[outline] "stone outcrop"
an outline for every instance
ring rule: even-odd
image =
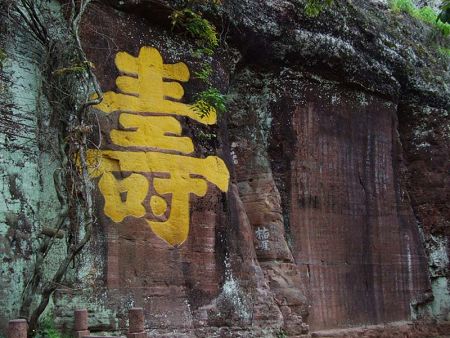
[[[105,195],[97,188],[95,195],[96,219],[94,237],[53,298],[53,312],[60,327],[72,331],[72,309],[84,306],[90,310],[89,331],[125,332],[128,308],[143,307],[146,331],[154,337],[215,337],[388,336],[444,334],[447,326],[432,327],[426,320],[447,320],[450,312],[449,273],[449,116],[450,102],[448,60],[432,46],[432,28],[404,15],[391,13],[384,1],[338,1],[316,19],[304,15],[304,1],[273,0],[269,1],[229,0],[217,7],[195,4],[219,29],[223,42],[214,55],[206,59],[213,67],[212,84],[228,95],[227,112],[219,115],[217,125],[202,125],[186,117],[178,117],[183,135],[192,138],[195,148],[192,157],[218,156],[226,163],[231,179],[226,194],[210,182],[205,197],[190,195],[190,229],[187,241],[173,248],[154,233],[144,218],[128,216],[118,223],[105,214]],[[45,151],[40,156],[37,135],[44,121],[30,121],[31,145],[21,142],[24,104],[19,98],[30,80],[30,92],[39,92],[40,75],[29,50],[23,60],[15,53],[2,69],[1,75],[10,86],[9,93],[0,92],[2,110],[11,118],[0,122],[9,143],[7,179],[3,185],[5,202],[0,235],[2,267],[0,295],[17,283],[12,294],[1,298],[0,331],[16,313],[20,302],[20,291],[32,262],[33,240],[43,221],[52,217],[51,167]],[[81,24],[81,41],[103,91],[117,91],[116,79],[120,74],[114,61],[117,53],[124,51],[135,57],[144,45],[158,49],[165,64],[185,62],[192,76],[184,85],[184,102],[192,103],[204,84],[195,76],[204,62],[194,56],[195,40],[171,27],[168,17],[179,2],[158,0],[118,1],[106,0],[90,5]],[[96,111],[99,133],[90,137],[101,149],[122,150],[111,138],[111,131],[120,128],[119,115]],[[8,55],[15,45],[25,49],[26,33],[7,32],[4,47]],[[33,175],[40,174],[39,193],[29,190],[26,176],[13,170],[23,165]],[[31,110],[46,102],[45,96],[29,98]],[[65,248],[60,245],[52,253],[56,258]],[[19,133],[11,133],[11,123],[16,123]],[[406,321],[424,319],[423,325]]]

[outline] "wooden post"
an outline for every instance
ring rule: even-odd
[[[9,321],[8,328],[8,333],[7,337],[10,338],[27,338],[28,324],[26,320],[24,319],[15,319],[17,320],[13,320]]]
[[[90,332],[88,328],[88,313],[87,309],[78,309],[74,311],[75,324],[74,322],[74,338],[81,338],[85,336],[89,336]]]
[[[127,334],[127,338],[147,338],[147,334],[145,331],[145,321],[143,308],[131,308],[129,311],[129,329]]]

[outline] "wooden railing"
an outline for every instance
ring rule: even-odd
[[[144,313],[142,308],[131,308],[128,313],[129,319],[129,325],[128,332],[126,335],[127,338],[148,338],[147,334],[145,331],[145,326]],[[74,325],[73,338],[118,338],[117,336],[113,337],[107,336],[96,336],[90,335],[88,324],[88,313],[87,309],[78,309],[74,311]],[[9,321],[7,337],[10,338],[27,338],[28,325],[26,319],[18,319]]]

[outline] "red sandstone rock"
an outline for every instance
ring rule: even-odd
[[[360,104],[357,94],[332,86],[327,88],[313,83],[306,83],[302,89],[306,96],[306,103],[292,107],[293,150],[287,180],[291,183],[288,191],[290,231],[293,241],[293,254],[297,264],[305,274],[305,282],[311,296],[310,324],[315,328],[337,327],[344,324],[370,323],[408,319],[410,314],[410,302],[429,288],[425,256],[422,250],[416,222],[411,210],[405,207],[403,197],[398,194],[399,180],[395,164],[397,157],[395,125],[391,117],[395,114],[394,106],[375,97],[366,96],[366,103]],[[330,100],[320,98],[338,95],[341,100],[332,105]]]
[[[238,185],[241,198],[244,203],[247,215],[252,226],[255,249],[260,260],[270,260],[293,261],[292,255],[288,248],[284,235],[285,235],[283,219],[280,196],[271,173],[261,173],[256,175],[248,174],[247,178],[251,175],[251,179],[246,181],[239,175],[240,181]]]
[[[231,170],[233,183],[226,197],[210,186],[204,198],[191,197],[190,235],[181,248],[171,248],[153,234],[144,220],[129,217],[119,224],[102,215],[103,199],[97,194],[98,218],[105,240],[106,288],[108,307],[117,311],[119,329],[125,329],[126,320],[123,309],[129,306],[128,301],[144,309],[148,320],[156,330],[188,331],[213,328],[236,327],[281,328],[293,336],[307,332],[309,324],[315,329],[406,319],[410,316],[409,304],[429,288],[425,259],[417,233],[417,224],[400,187],[395,112],[395,105],[384,99],[333,83],[308,80],[304,73],[292,71],[288,77],[280,77],[281,87],[271,83],[265,87],[275,98],[269,103],[263,102],[261,81],[254,86],[246,77],[243,89],[233,83],[233,90],[242,94],[237,108],[230,105],[230,113],[239,108],[249,113],[240,120],[233,117],[231,136],[236,139],[237,165]],[[150,29],[144,19],[103,6],[94,6],[85,18],[83,38],[89,58],[96,66],[96,72],[104,91],[114,89],[117,72],[113,59],[116,51],[123,50],[135,55],[142,44],[159,48],[164,59],[173,62],[183,61],[193,68],[196,62],[183,47],[175,53],[168,49],[166,33]],[[108,137],[110,130],[119,128],[117,113],[99,117],[106,146],[117,150]],[[270,137],[260,140],[257,135],[267,132],[258,124],[263,103],[267,105]],[[171,49],[186,42],[170,36]],[[196,125],[183,121],[186,130],[195,135]],[[209,152],[198,146],[196,156],[205,156]],[[227,74],[218,60],[214,71]],[[185,84],[186,91],[197,91],[196,84]],[[257,97],[254,104],[244,96],[248,93]],[[226,154],[226,146],[217,152]],[[219,130],[225,140],[226,130]]]
[[[403,79],[412,73],[400,60],[410,58],[417,64],[423,63],[412,47],[404,55],[401,50],[382,49],[377,59],[369,56],[384,39],[395,46],[391,36],[378,36],[370,24],[346,22],[344,32],[332,22],[328,26],[317,20],[304,20],[319,23],[291,26],[303,14],[289,1],[228,1],[226,7],[238,13],[231,24],[244,39],[251,37],[239,52],[230,49],[241,62],[232,75],[221,55],[213,56],[214,80],[221,89],[227,89],[229,75],[236,82],[243,78],[243,87],[232,82],[230,91],[237,97],[229,109],[231,132],[222,124],[219,128],[199,126],[182,117],[183,133],[194,138],[207,130],[217,136],[217,144],[195,141],[195,156],[203,157],[215,152],[230,159],[228,137],[236,140],[236,167],[229,165],[233,183],[226,195],[210,186],[204,199],[190,196],[190,235],[182,247],[172,248],[155,236],[143,220],[130,217],[119,223],[113,222],[102,214],[103,198],[97,190],[96,203],[98,217],[91,249],[99,260],[105,261],[105,275],[95,275],[94,289],[82,284],[108,312],[100,327],[113,330],[125,329],[126,310],[132,304],[143,308],[154,329],[162,334],[173,331],[188,334],[195,332],[205,336],[248,336],[251,327],[260,335],[285,332],[291,336],[300,336],[311,327],[321,329],[408,319],[411,315],[411,309],[430,299],[426,260],[418,230],[416,215],[422,223],[427,244],[438,234],[444,241],[449,239],[448,114],[444,111],[439,119],[415,116],[417,112],[429,114],[428,108],[405,108],[400,131],[406,156],[403,164],[401,145],[397,133],[397,94],[388,92],[390,88],[414,98],[417,90],[423,96],[436,92],[435,88],[419,89],[424,83]],[[167,1],[138,1],[104,1],[91,7],[81,26],[86,52],[96,66],[96,73],[104,91],[114,89],[118,73],[113,58],[117,51],[126,51],[133,55],[144,45],[158,47],[167,62],[187,62],[192,74],[202,65],[190,55],[196,42],[167,31],[167,16],[173,10]],[[448,324],[437,329],[402,323],[395,327],[381,326],[315,332],[314,335],[386,337],[449,333]],[[104,146],[116,150],[122,149],[110,142],[109,131],[121,128],[117,112],[98,115]],[[130,321],[130,336],[144,336],[144,319],[141,312]],[[423,143],[416,144],[416,133],[422,122],[433,125],[433,134],[425,133]],[[187,101],[191,100],[202,87],[193,77],[185,87]],[[87,317],[77,318],[75,314],[78,337],[87,333]],[[448,277],[448,264],[444,259],[444,265],[432,272],[434,277]],[[349,7],[340,4],[335,12],[357,9],[368,1],[357,1]],[[4,237],[7,250],[10,242],[20,246],[13,236]],[[379,65],[380,57],[395,59]],[[270,12],[270,21],[263,19],[264,10]],[[315,41],[314,45],[301,45],[308,40]],[[124,11],[114,11],[112,2]],[[330,51],[321,52],[323,46],[332,47]],[[299,46],[289,46],[296,41],[303,41]],[[148,210],[149,197],[143,202]],[[148,175],[150,184],[156,175]],[[311,55],[322,57],[310,61]]]

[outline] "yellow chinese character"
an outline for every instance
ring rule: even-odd
[[[142,203],[146,196],[149,185],[148,181],[144,176],[137,174],[132,174],[128,177],[122,180],[118,180],[109,172],[104,172],[99,181],[99,188],[105,199],[105,205],[104,210],[106,215],[116,222],[121,222],[126,216],[143,217],[145,214],[145,208]],[[126,193],[126,198],[122,201],[121,195]],[[136,187],[140,187],[140,189],[136,189]]]
[[[118,88],[122,93],[106,92],[102,102],[96,107],[104,112],[109,113],[116,111],[140,113],[160,113],[183,116],[191,118],[203,124],[216,124],[216,112],[213,108],[206,116],[202,117],[189,105],[174,101],[182,98],[184,94],[182,86],[176,81],[185,82],[189,80],[189,71],[186,65],[182,62],[174,64],[164,64],[161,55],[155,48],[147,47],[141,47],[138,57],[134,57],[125,52],[118,52],[115,59],[116,66],[123,75],[116,78],[116,84]]]
[[[210,111],[209,115],[202,118],[194,111],[190,105],[175,101],[181,99],[184,94],[183,88],[177,81],[186,82],[189,78],[189,71],[185,63],[165,64],[156,48],[142,47],[137,58],[120,51],[116,57],[116,66],[122,74],[115,80],[120,93],[110,92],[105,93],[103,102],[96,107],[106,113],[120,111],[119,122],[121,129],[115,129],[110,132],[111,141],[115,144],[127,149],[127,151],[103,150],[88,150],[87,157],[91,176],[99,178],[99,188],[105,200],[104,213],[115,222],[122,222],[127,216],[141,218],[146,216],[146,210],[151,210],[156,219],[145,219],[153,232],[173,246],[181,245],[188,237],[190,214],[189,198],[191,194],[201,197],[205,196],[209,182],[224,192],[228,190],[229,172],[223,160],[217,157],[198,158],[183,156],[194,151],[192,140],[187,137],[182,137],[182,126],[175,116],[186,116],[204,124],[214,124],[216,120],[216,110]],[[149,196],[149,185],[148,177],[152,177],[155,194]],[[126,177],[122,179],[115,178],[120,173]],[[164,151],[177,152],[185,155],[166,153]],[[146,148],[144,152],[133,147]]]
[[[187,239],[189,228],[189,221],[190,217],[189,210],[189,197],[190,193],[203,197],[207,191],[207,184],[204,179],[190,178],[189,175],[185,176],[171,175],[171,179],[165,179],[155,178],[154,185],[157,192],[162,195],[171,194],[171,209],[170,214],[167,220],[162,222],[151,221],[146,220],[155,234],[164,239],[170,244],[174,246],[182,243]],[[158,196],[154,195],[150,201],[153,213],[158,216],[164,210],[165,200]]]
[[[152,147],[158,149],[173,150],[188,154],[194,152],[194,147],[191,139],[187,137],[177,137],[165,135],[169,133],[172,135],[181,135],[182,128],[180,124],[174,117],[164,116],[144,116],[122,113],[119,118],[119,122],[123,127],[135,130],[112,130],[110,134],[112,140],[115,144],[126,147],[134,146],[143,147]]]
[[[113,182],[114,178],[110,172],[155,173],[168,173],[170,178],[154,178],[154,185],[156,192],[161,195],[171,195],[170,215],[166,221],[160,222],[147,220],[154,233],[174,246],[182,244],[187,238],[189,227],[189,197],[191,193],[201,197],[205,195],[207,190],[207,182],[214,184],[222,191],[228,191],[229,173],[223,160],[215,156],[210,156],[204,159],[154,152],[134,152],[103,150],[87,150],[87,161],[90,168],[90,175],[94,177],[102,176],[99,183],[100,189],[105,199],[105,214],[115,221],[120,221],[127,216],[141,217],[146,213],[141,207],[148,193],[148,184],[143,183],[140,175],[133,174],[121,182]],[[156,216],[162,216],[167,211],[166,200],[154,194],[150,200],[151,209]],[[128,190],[127,202],[121,202],[120,193]],[[105,174],[108,180],[103,182]]]

